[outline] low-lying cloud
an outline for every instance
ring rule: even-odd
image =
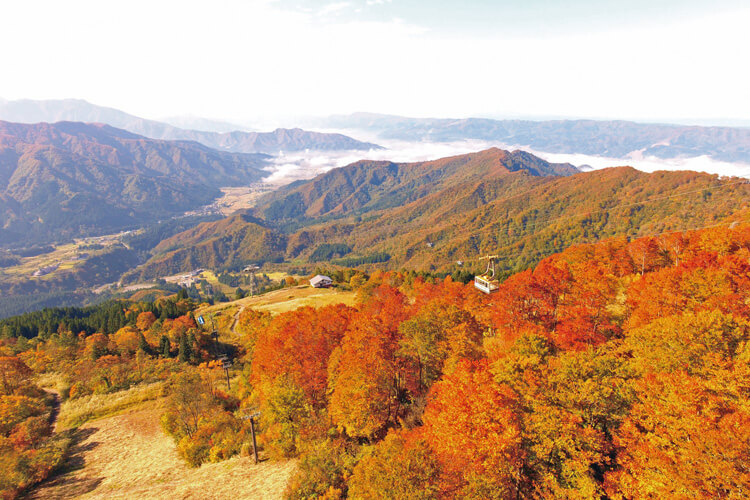
[[[692,170],[727,176],[737,176],[750,177],[750,164],[717,161],[707,156],[684,158],[663,159],[634,153],[625,158],[616,158],[577,154],[548,153],[520,145],[510,145],[494,142],[475,140],[468,140],[449,142],[420,142],[375,140],[387,149],[364,151],[311,151],[282,154],[272,159],[272,165],[267,168],[270,174],[264,181],[272,184],[281,185],[297,180],[311,178],[335,168],[341,167],[362,160],[368,160],[402,162],[417,162],[470,153],[494,147],[511,150],[519,149],[527,151],[551,162],[570,163],[576,166],[593,169],[622,166],[629,166],[645,172],[653,172],[659,170]]]
[[[704,155],[695,157],[663,159],[651,156],[645,156],[634,154],[627,158],[615,158],[603,157],[580,154],[559,154],[534,151],[528,148],[523,148],[548,161],[555,162],[566,162],[580,167],[586,165],[594,169],[598,169],[617,166],[629,166],[645,172],[652,172],[662,170],[686,170],[697,171],[727,176],[750,176],[750,164],[721,162]]]
[[[445,143],[436,143],[392,141],[386,143],[378,142],[388,149],[363,151],[306,151],[280,154],[272,160],[272,165],[265,169],[271,173],[263,181],[272,184],[285,184],[295,180],[311,178],[335,168],[341,167],[362,160],[405,162],[417,162],[480,151],[493,146],[481,141],[464,141]]]

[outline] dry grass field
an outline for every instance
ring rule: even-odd
[[[244,187],[227,187],[221,188],[223,196],[215,202],[220,211],[224,216],[228,216],[237,211],[254,207],[257,201],[262,195],[275,189],[274,185],[259,184],[254,186]]]
[[[29,492],[25,498],[44,499],[84,498],[89,499],[279,499],[295,467],[295,461],[279,462],[263,461],[256,466],[250,457],[236,457],[219,463],[205,464],[199,468],[191,469],[179,458],[174,441],[161,431],[160,422],[164,401],[159,383],[134,387],[130,390],[108,395],[95,395],[63,403],[58,421],[60,429],[72,434],[74,441],[66,469]],[[337,303],[354,304],[357,300],[354,292],[298,286],[275,291],[259,296],[202,308],[194,314],[213,315],[225,329],[229,329],[236,314],[242,309],[250,307],[275,314],[305,306],[319,307]],[[54,376],[44,382],[54,386]]]
[[[200,279],[205,279],[215,290],[219,290],[231,297],[233,296],[236,289],[236,287],[231,287],[219,282],[217,275],[212,271],[208,270],[202,272],[199,276]]]
[[[161,398],[164,382],[155,382],[157,383],[137,385],[129,389],[109,394],[94,394],[66,401],[62,404],[58,420],[58,424],[61,429],[65,429],[78,426],[88,421],[116,414],[127,410],[141,403]]]
[[[230,302],[201,307],[194,312],[195,316],[203,315],[210,325],[210,318],[213,318],[213,324],[221,334],[233,334],[233,327],[240,312],[247,308],[269,312],[273,314],[294,310],[304,306],[321,307],[333,304],[355,305],[357,299],[355,292],[339,290],[335,288],[327,289],[316,289],[306,285],[299,286],[272,291],[260,296],[248,297]]]
[[[162,432],[159,422],[163,399],[140,404],[126,413],[89,422],[78,428],[74,433],[75,440],[67,470],[43,483],[28,494],[25,498],[42,499],[60,499],[75,498],[98,499],[280,499],[295,465],[294,461],[280,462],[263,461],[256,466],[250,457],[236,457],[220,463],[206,464],[196,469],[189,468],[178,456],[173,440]]]
[[[196,311],[195,316],[201,314],[206,315],[215,314],[221,312],[225,315],[231,315],[240,308],[250,307],[257,310],[266,311],[276,314],[296,309],[303,306],[322,307],[327,305],[340,303],[351,305],[356,303],[356,293],[349,291],[341,291],[335,288],[325,289],[316,289],[304,284],[299,286],[272,291],[260,296],[250,297],[227,303],[221,303],[205,307]]]

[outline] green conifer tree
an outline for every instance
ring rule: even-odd
[[[200,361],[199,358],[199,352],[197,348],[197,344],[195,334],[191,331],[188,335],[189,359],[191,363],[196,364]]]
[[[150,346],[141,332],[138,333],[139,341],[139,349],[145,353],[146,354],[151,354],[151,350]]]
[[[190,360],[191,352],[191,348],[189,340],[187,335],[181,334],[179,338],[179,347],[178,358],[180,362],[187,362]]]
[[[162,335],[160,339],[160,345],[159,350],[162,357],[167,358],[171,357],[171,347],[169,339],[166,335]]]

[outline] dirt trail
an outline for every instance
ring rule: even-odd
[[[282,498],[284,488],[295,466],[294,462],[263,462],[255,466],[249,457],[237,457],[220,463],[208,464],[196,469],[188,468],[177,454],[174,442],[161,431],[159,421],[162,411],[160,402],[151,402],[136,411],[84,424],[77,431],[67,470],[43,483],[28,494],[25,498],[42,499],[85,498],[90,499],[133,499],[138,498],[161,499],[235,499],[239,498],[270,499]]]
[[[230,328],[231,333],[235,336],[237,335],[236,330],[236,326],[239,320],[239,318],[246,306],[247,305],[242,305],[234,315],[232,324]]]
[[[57,432],[57,422],[60,411],[61,403],[61,398],[60,394],[57,390],[51,389],[44,389],[44,391],[53,396],[53,405],[50,413],[49,420],[50,425],[52,428],[52,433]]]

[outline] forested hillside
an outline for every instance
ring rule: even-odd
[[[285,240],[284,259],[315,262],[326,249],[337,247],[337,257],[347,259],[345,266],[378,263],[385,269],[411,268],[419,270],[450,272],[463,265],[472,269],[480,255],[500,254],[500,267],[507,272],[523,269],[570,245],[617,236],[634,237],[743,219],[750,199],[750,185],[747,180],[686,171],[645,173],[626,166],[570,175],[576,170],[568,165],[549,164],[529,154],[492,149],[478,153],[420,163],[359,162],[269,194],[254,213],[262,217],[246,223],[239,219],[202,225],[201,238],[223,244],[202,245],[200,252],[192,248],[199,242],[189,233],[176,236],[163,246],[141,272],[141,277],[153,277],[156,269],[187,269],[191,266],[204,266],[249,263],[254,259],[270,260],[282,255],[280,246]],[[265,259],[254,252],[243,254],[241,239],[225,235],[228,225],[236,232],[243,225],[262,240],[270,238],[276,245]]]
[[[524,172],[533,177],[573,175],[579,171],[571,165],[550,163],[523,151],[509,152],[495,148],[476,153],[417,163],[404,163],[361,161],[320,175],[312,180],[293,183],[265,196],[257,211],[266,219],[274,223],[297,222],[323,217],[338,217],[369,212],[375,210],[400,206],[454,186],[502,177],[512,172]]]
[[[105,234],[138,227],[191,210],[210,203],[220,195],[219,187],[242,185],[261,179],[266,174],[260,170],[266,163],[267,156],[219,152],[193,142],[157,141],[104,125],[68,122],[28,125],[0,122],[0,212],[2,219],[0,230],[0,245],[23,245],[61,241],[90,234]]]
[[[341,240],[356,248],[389,253],[397,262],[419,269],[441,269],[458,261],[471,261],[480,255],[499,254],[501,267],[509,271],[521,269],[571,245],[616,236],[634,237],[667,231],[701,227],[729,220],[741,220],[750,205],[750,184],[744,179],[722,179],[714,175],[692,172],[658,172],[649,174],[627,167],[621,167],[578,174],[572,177],[535,179],[521,176],[488,181],[441,192],[409,205],[381,213],[349,227],[342,224],[333,227],[348,236]],[[308,228],[307,235],[313,241],[321,241],[314,228]],[[334,228],[325,227],[325,231],[332,232]]]
[[[87,395],[111,393],[141,381],[171,380],[170,396],[162,419],[163,429],[175,438],[179,454],[191,465],[224,460],[250,447],[248,413],[259,411],[258,436],[263,455],[272,459],[299,458],[297,471],[287,487],[287,498],[382,498],[382,491],[401,498],[419,493],[420,498],[744,498],[750,483],[746,463],[750,448],[750,374],[747,361],[750,342],[750,223],[685,232],[674,232],[629,241],[623,238],[573,246],[504,281],[496,293],[487,296],[468,284],[419,277],[412,272],[371,272],[349,280],[359,290],[359,304],[303,308],[274,315],[247,308],[238,312],[232,346],[238,380],[230,391],[224,391],[208,333],[195,323],[189,312],[197,306],[183,295],[153,304],[121,303],[121,307],[43,313],[5,321],[1,351],[17,370],[61,373],[69,385],[65,396],[74,401]],[[14,409],[21,403],[15,387],[6,388],[1,402],[13,414],[0,442],[10,457],[21,457],[34,445],[17,438],[30,417]],[[10,492],[28,479],[2,484]]]
[[[143,265],[124,276],[123,280],[151,279],[201,267],[216,269],[229,267],[240,268],[249,263],[277,262],[283,260],[286,247],[286,236],[274,230],[260,225],[258,220],[245,215],[236,215],[216,222],[206,222],[162,241],[152,251],[154,256]]]

